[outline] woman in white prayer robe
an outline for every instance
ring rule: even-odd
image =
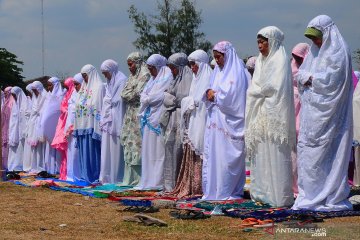
[[[257,59],[254,73],[251,84],[247,93],[246,120],[246,132],[245,137],[246,141],[247,155],[251,163],[251,175],[250,192],[252,200],[269,204],[275,207],[292,206],[294,198],[292,187],[292,165],[291,150],[295,148],[296,140],[295,117],[293,91],[291,69],[290,61],[283,45],[284,35],[281,30],[273,26],[269,26],[260,30],[257,35],[257,40],[260,53]]]
[[[246,93],[250,79],[250,75],[246,69],[242,60],[238,57],[234,48],[230,42],[223,41],[216,44],[213,49],[214,57],[217,63],[210,79],[210,88],[206,91],[204,100],[207,108],[207,116],[206,127],[204,135],[203,176],[203,200],[229,200],[242,198],[245,181],[245,147],[244,136]]]
[[[53,174],[58,174],[60,171],[61,157],[61,153],[50,145],[53,141],[55,135],[57,123],[61,113],[60,108],[61,104],[64,94],[59,78],[55,77],[51,77],[48,81],[50,87],[50,91],[47,95],[46,101],[44,104],[44,112],[41,119],[41,133],[46,141],[45,158],[45,169],[48,173]]]
[[[188,58],[191,69],[193,72],[193,78],[190,89],[189,96],[183,98],[181,102],[180,134],[183,145],[184,152],[178,177],[175,188],[171,194],[176,196],[178,198],[187,198],[202,195],[202,167],[204,147],[204,136],[206,121],[206,108],[205,104],[202,100],[203,94],[208,88],[210,81],[212,70],[209,64],[209,55],[204,51],[199,49],[191,53]]]
[[[164,130],[160,128],[160,119],[163,109],[164,91],[168,88],[170,83],[174,79],[170,69],[166,66],[167,62],[166,58],[159,54],[153,54],[146,60],[151,77],[147,83],[140,97],[141,106],[139,112],[142,136],[142,148],[141,152],[142,162],[142,167],[140,183],[136,188],[139,189],[164,189],[164,170],[165,148],[163,133]]]
[[[33,92],[31,88],[31,84],[28,84],[26,87],[27,95],[28,93],[27,100],[27,108],[25,116],[26,127],[25,132],[25,141],[24,145],[23,162],[23,171],[28,172],[31,170],[31,147],[29,143],[28,142],[28,134],[30,126],[30,118],[33,102],[35,97]]]
[[[77,144],[79,151],[80,171],[82,180],[88,183],[95,183],[99,181],[101,158],[101,133],[100,124],[103,101],[105,94],[105,81],[100,76],[98,72],[94,66],[87,64],[81,69],[81,73],[84,79],[79,94],[76,105],[76,115],[74,125],[74,131],[73,133],[76,138]]]
[[[105,96],[103,100],[103,107],[101,117],[100,126],[102,131],[101,154],[101,162],[100,175],[99,179],[101,183],[113,183],[111,184],[122,182],[124,174],[124,157],[123,148],[121,144],[121,140],[123,121],[126,109],[126,105],[121,96],[121,93],[127,81],[127,77],[118,69],[118,63],[113,60],[109,59],[102,63],[101,67],[101,71],[107,80]]]
[[[179,171],[183,154],[182,141],[180,135],[181,102],[184,97],[188,96],[192,80],[193,74],[191,70],[188,66],[188,62],[186,54],[182,53],[174,53],[168,59],[168,66],[171,70],[173,75],[173,79],[164,93],[164,103],[163,112],[160,123],[162,128],[164,129],[165,147],[164,179],[165,185],[165,191],[172,191],[176,184],[176,181]]]
[[[320,15],[311,20],[304,34],[313,41],[309,52],[295,77],[298,83],[301,98],[300,125],[297,148],[298,160],[298,182],[299,194],[293,207],[294,210],[302,209],[320,211],[336,211],[352,209],[352,204],[347,200],[350,190],[348,182],[348,169],[353,139],[352,112],[352,101],[353,85],[352,76],[351,53],[345,41],[331,18],[325,15]]]
[[[44,104],[46,99],[47,93],[43,86],[41,82],[35,80],[31,85],[32,90],[34,93],[34,97],[33,102],[32,109],[29,121],[28,136],[27,140],[31,147],[30,160],[31,158],[31,166],[30,173],[38,173],[45,170],[45,147],[46,149],[45,138],[41,137],[40,130],[40,123],[44,108]]]
[[[26,129],[26,113],[28,105],[27,98],[21,88],[16,86],[11,89],[11,93],[15,100],[15,102],[11,110],[11,113],[9,125],[9,145],[8,166],[8,171],[23,171],[23,156],[25,139]]]
[[[79,152],[78,148],[76,144],[76,139],[73,135],[75,117],[76,113],[76,103],[79,96],[79,92],[82,84],[84,80],[81,73],[77,73],[73,78],[74,88],[76,89],[72,93],[70,98],[68,101],[68,113],[64,129],[65,135],[67,139],[67,164],[66,169],[67,171],[66,176],[66,180],[75,182],[77,181],[81,181],[80,166],[79,156]]]

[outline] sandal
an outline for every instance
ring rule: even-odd
[[[141,222],[143,224],[147,226],[155,226],[164,227],[168,226],[167,223],[159,219],[143,214],[135,214],[134,217],[139,219]]]
[[[253,227],[260,228],[264,228],[271,227],[275,226],[274,221],[270,219],[266,219],[264,220],[258,220],[258,224],[253,226]]]
[[[42,171],[38,173],[37,176],[37,177],[44,178],[54,178],[55,176],[56,175],[49,174],[49,173],[45,171]]]
[[[131,222],[142,223],[142,221],[140,219],[133,216],[123,216],[123,221],[127,222]]]
[[[9,180],[17,180],[21,179],[20,175],[16,174],[18,173],[13,172],[9,172],[8,174],[7,172],[6,178]]]
[[[169,212],[169,215],[174,218],[178,219],[189,220],[206,219],[212,217],[209,215],[205,215],[203,211],[196,210],[192,210],[186,209],[184,211],[186,212],[182,213],[182,210],[172,211]]]
[[[144,213],[151,213],[158,212],[160,209],[157,207],[149,206],[151,207],[134,206],[130,206],[125,208],[121,211],[125,212],[129,212]]]
[[[252,226],[257,225],[259,220],[255,218],[247,218],[243,220],[242,219],[241,227],[247,228],[245,227],[254,227]]]
[[[125,208],[121,211],[128,211],[138,213],[151,213],[158,212],[160,208],[151,206],[150,207],[136,206],[130,206]]]

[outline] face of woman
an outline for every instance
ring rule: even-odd
[[[36,97],[40,96],[39,95],[39,91],[37,89],[33,89],[33,91]]]
[[[74,86],[76,91],[79,92],[80,88],[81,88],[81,84],[77,82],[74,81]]]
[[[29,97],[31,98],[32,96],[32,92],[28,91],[26,91]]]
[[[224,54],[215,50],[213,50],[213,52],[214,58],[216,62],[220,69],[222,69],[224,66],[224,62],[225,62],[224,58]]]
[[[170,68],[174,78],[179,74],[179,70],[178,69],[175,65],[169,64],[168,67]]]
[[[297,55],[293,54],[292,55],[295,61],[298,65],[301,65],[303,61],[303,58]]]
[[[111,73],[109,72],[104,71],[103,73],[102,71],[102,73],[109,82],[111,79]]]
[[[315,45],[319,48],[321,48],[323,42],[322,38],[314,37],[312,38],[311,39]]]
[[[199,67],[196,63],[197,62],[191,61],[189,62],[192,72],[196,75],[198,73]]]
[[[81,73],[82,76],[86,84],[87,82],[88,84],[88,75],[85,73]]]
[[[134,75],[136,72],[136,62],[129,60],[127,60],[127,62],[129,70],[131,73],[132,74]]]
[[[152,77],[155,78],[157,76],[158,72],[155,66],[149,65],[147,65],[147,67]]]
[[[268,41],[262,38],[257,38],[257,42],[259,51],[260,51],[263,56],[267,57],[269,53],[269,46]]]
[[[54,87],[54,85],[50,82],[48,82],[48,84],[47,88],[50,93],[53,89]]]
[[[62,86],[67,90],[69,90],[69,86],[65,84]]]
[[[15,101],[17,101],[17,97],[16,94],[12,93],[11,94],[13,97]]]

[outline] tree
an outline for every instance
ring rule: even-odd
[[[22,61],[18,60],[16,55],[8,51],[4,48],[0,48],[0,83],[3,87],[12,86],[18,86],[23,88],[25,87],[25,83],[23,81],[24,77],[21,74],[23,70],[17,65],[23,65]]]
[[[130,20],[134,23],[134,31],[138,34],[138,38],[133,43],[136,48],[142,50],[146,51],[149,55],[155,53],[159,53],[168,58],[172,53],[179,52],[183,52],[188,55],[196,49],[202,49],[208,52],[212,45],[209,41],[205,40],[205,34],[199,31],[199,28],[202,22],[201,17],[201,11],[196,11],[194,3],[189,0],[182,0],[179,6],[175,5],[173,0],[163,0],[163,2],[158,2],[158,8],[159,14],[147,16],[142,12],[140,14],[133,4],[128,11]]]
[[[354,56],[354,58],[356,61],[358,65],[357,67],[360,68],[360,49],[358,49],[353,52]],[[354,69],[354,66],[353,67]]]

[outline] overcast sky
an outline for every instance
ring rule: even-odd
[[[73,75],[80,71],[82,66],[89,63],[99,68],[102,61],[110,58],[119,62],[120,68],[125,74],[129,73],[125,61],[128,54],[136,49],[131,44],[136,38],[131,21],[129,20],[127,11],[131,4],[147,14],[156,14],[156,0],[44,0],[45,52],[45,75],[53,76],[57,73],[66,73]],[[256,39],[256,34],[262,27],[274,25],[280,28],[285,34],[285,47],[289,52],[295,44],[302,42],[309,42],[303,35],[304,30],[311,19],[318,15],[323,14],[329,15],[337,25],[352,51],[360,48],[360,0],[303,0],[299,1],[287,0],[196,0],[196,8],[202,11],[203,23],[200,30],[206,34],[206,38],[214,44],[221,40],[228,40],[234,45],[240,57],[258,54]],[[24,62],[23,75],[26,79],[36,78],[42,75],[41,13],[41,0],[0,0],[0,46],[15,54]]]

